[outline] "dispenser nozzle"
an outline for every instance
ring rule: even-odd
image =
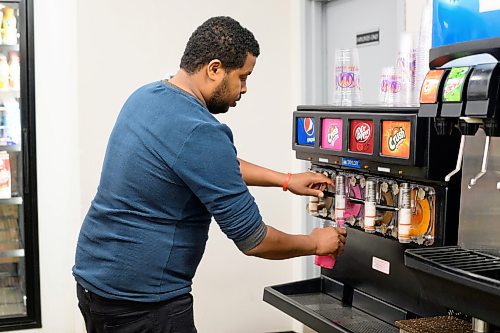
[[[468,189],[471,189],[473,185],[475,185],[478,179],[482,177],[486,172],[487,171],[487,167],[489,148],[490,140],[490,136],[486,136],[485,144],[484,148],[482,164],[481,171],[474,177],[470,179],[470,183],[468,185]]]
[[[465,135],[462,135],[461,138],[459,152],[456,165],[456,168],[451,172],[445,176],[445,181],[449,181],[451,177],[457,173],[461,170],[462,161],[463,159],[463,155],[465,143]]]

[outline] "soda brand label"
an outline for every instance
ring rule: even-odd
[[[349,149],[352,152],[371,154],[373,153],[373,120],[350,120],[350,126]]]
[[[343,133],[342,129],[343,123],[342,119],[322,119],[322,133],[321,148],[334,150],[338,151],[342,151],[342,141]]]
[[[430,104],[437,103],[439,88],[440,83],[444,74],[444,70],[430,70],[426,76],[424,81],[422,85],[420,96],[420,103],[426,104]]]
[[[462,102],[462,94],[464,83],[468,73],[469,73],[470,67],[453,67],[445,83],[443,91],[443,102]]]
[[[297,136],[296,140],[298,145],[304,145],[315,146],[315,127],[314,118],[296,118],[296,130]]]
[[[411,121],[390,121],[382,121],[382,131],[381,154],[383,156],[402,158],[407,159],[410,157],[411,139]]]

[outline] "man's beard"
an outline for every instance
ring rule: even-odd
[[[225,97],[227,96],[229,91],[228,86],[228,77],[226,76],[220,84],[215,90],[212,96],[206,101],[209,112],[213,114],[219,114],[228,112],[230,106],[226,100],[225,102]]]

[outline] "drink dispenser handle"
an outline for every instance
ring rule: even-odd
[[[490,136],[486,136],[485,144],[484,148],[482,164],[481,171],[474,177],[470,179],[470,183],[468,185],[468,189],[471,189],[473,185],[475,185],[478,179],[482,177],[486,172],[487,171],[487,167],[489,148],[490,140]]]
[[[465,143],[465,135],[462,135],[461,138],[459,152],[456,165],[456,168],[451,172],[445,176],[445,181],[449,182],[448,181],[452,178],[451,177],[457,173],[461,170],[462,161],[463,159],[463,155]]]

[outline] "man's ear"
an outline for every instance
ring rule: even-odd
[[[207,74],[210,79],[215,81],[220,79],[224,77],[225,71],[222,66],[222,62],[218,59],[214,59],[209,62],[209,63],[206,70],[207,70]]]

